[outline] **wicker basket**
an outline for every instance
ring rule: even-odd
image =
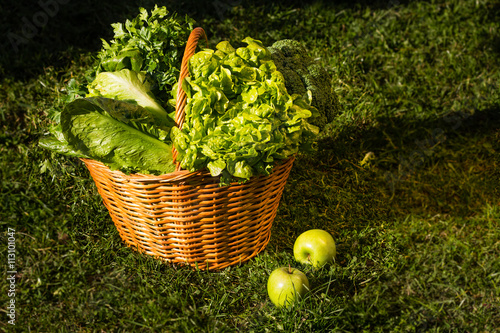
[[[177,153],[174,148],[174,160],[176,171],[160,176],[137,174],[128,175],[118,171],[113,171],[100,162],[88,159],[82,159],[89,171],[120,235],[127,245],[147,254],[172,262],[186,264],[203,269],[220,269],[247,261],[263,250],[269,241],[272,223],[276,215],[283,190],[295,157],[290,158],[275,167],[270,175],[255,177],[242,184],[235,183],[225,187],[219,187],[219,177],[213,177],[205,170],[190,172],[180,169],[179,163],[175,160]],[[189,37],[181,68],[179,83],[188,75],[187,61],[195,52],[198,41],[202,38],[207,39],[202,28],[195,28]],[[183,123],[186,97],[182,89],[178,89],[175,121],[180,128]]]

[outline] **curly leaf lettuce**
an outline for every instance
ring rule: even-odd
[[[296,96],[291,96],[287,93],[281,73],[277,71],[268,51],[260,41],[247,37],[244,41],[248,46],[235,49],[227,42],[218,43],[216,50],[206,49],[197,53],[190,58],[189,65],[190,77],[186,78],[181,84],[188,97],[185,109],[185,121],[182,129],[173,128],[171,132],[172,141],[179,153],[178,160],[183,168],[192,171],[206,167],[213,176],[221,176],[221,182],[226,183],[233,179],[246,180],[253,176],[261,174],[269,174],[276,160],[284,159],[298,152],[300,147],[308,146],[318,132],[317,128],[306,121],[316,111]]]

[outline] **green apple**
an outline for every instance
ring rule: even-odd
[[[299,270],[291,267],[281,267],[274,270],[270,275],[268,279],[267,288],[268,294],[272,302],[278,307],[289,306],[306,294],[309,290],[309,282],[305,274]]]
[[[336,254],[336,247],[335,242],[331,234],[326,231],[319,229],[312,229],[301,234],[295,241],[293,249],[295,260],[304,264],[310,264],[316,268],[321,267],[334,261]]]

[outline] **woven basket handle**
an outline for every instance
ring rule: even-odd
[[[185,114],[184,109],[186,104],[187,98],[185,91],[182,88],[182,82],[189,74],[188,64],[191,56],[195,54],[196,50],[199,40],[203,38],[205,41],[208,48],[208,40],[205,31],[201,27],[197,27],[191,32],[186,45],[185,50],[182,61],[181,66],[177,90],[176,100],[175,115],[174,119],[177,127],[181,130],[185,119]],[[176,159],[178,153],[174,146],[173,148],[172,146],[173,160],[176,166],[176,171],[180,171],[180,163]]]

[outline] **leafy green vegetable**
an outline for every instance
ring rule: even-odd
[[[298,152],[300,146],[306,146],[319,130],[315,127],[307,123],[305,119],[311,117],[316,110],[303,102],[295,103],[300,96],[291,96],[286,90],[282,74],[277,71],[268,51],[260,41],[247,37],[244,41],[248,46],[235,49],[227,42],[218,43],[216,50],[206,49],[197,53],[190,58],[189,65],[190,76],[182,82],[182,86],[188,97],[185,109],[185,121],[181,129],[173,128],[171,133],[174,146],[179,152],[178,159],[182,168],[193,171],[206,167],[214,177],[220,175],[223,185],[234,178],[246,180],[255,175],[269,174],[276,160],[280,160]]]
[[[146,109],[156,119],[158,124],[165,130],[175,125],[172,115],[167,114],[165,110],[155,99],[150,89],[150,84],[146,79],[145,74],[138,72],[132,71],[125,69],[115,72],[101,72],[89,86],[89,93],[86,97],[100,96],[120,100],[132,102]]]
[[[142,71],[153,77],[154,85],[154,94],[161,103],[166,103],[173,85],[177,82],[184,49],[195,20],[188,17],[178,18],[176,13],[171,13],[164,7],[156,7],[149,13],[145,8],[140,8],[140,14],[135,18],[124,23],[113,23],[114,37],[109,43],[103,39],[103,49],[98,53],[99,63],[96,70],[96,75],[103,71],[112,72],[128,69],[137,72]]]
[[[57,153],[72,157],[90,158],[82,152],[76,150],[67,142],[62,133],[61,125],[59,124],[50,128],[50,134],[39,139],[39,145],[46,149],[51,150]]]
[[[76,99],[66,105],[61,113],[57,115],[56,124],[50,128],[51,135],[42,138],[39,144],[43,147],[68,156],[91,158],[102,162],[114,169],[119,169],[123,171],[139,171],[143,173],[165,173],[173,171],[169,130],[175,124],[171,117],[158,103],[152,95],[144,74],[125,69],[117,72],[104,72],[99,74],[89,87],[89,97],[85,99]]]
[[[174,13],[169,13],[165,7],[156,7],[150,13],[142,7],[138,16],[134,19],[112,24],[114,31],[114,38],[109,42],[103,41],[103,48],[98,54],[99,61],[91,71],[89,76],[93,81],[87,85],[79,85],[72,80],[68,86],[68,96],[64,101],[65,107],[61,110],[55,108],[51,111],[54,124],[50,129],[50,135],[41,138],[40,146],[70,156],[91,158],[102,162],[114,169],[119,169],[126,172],[158,173],[168,173],[174,170],[171,153],[170,130],[175,124],[173,119],[174,111],[172,104],[167,103],[171,97],[172,88],[177,82],[184,49],[193,26],[194,21],[188,17],[180,18]]]
[[[299,94],[309,100],[311,105],[318,109],[319,116],[308,120],[313,124],[321,128],[332,121],[339,113],[341,109],[337,96],[332,89],[331,82],[331,77],[325,69],[307,54],[307,49],[299,42],[294,40],[287,39],[276,42],[268,48],[275,63],[278,70],[282,73],[285,80],[285,86],[290,94]]]
[[[156,120],[150,116],[149,112],[140,106],[122,101],[100,97],[92,98],[78,99],[68,104],[61,114],[61,125],[65,140],[74,150],[94,159],[103,162],[113,169],[120,169],[124,171],[160,174],[173,172],[175,168],[172,162],[171,146],[163,141],[167,134],[156,126]]]

